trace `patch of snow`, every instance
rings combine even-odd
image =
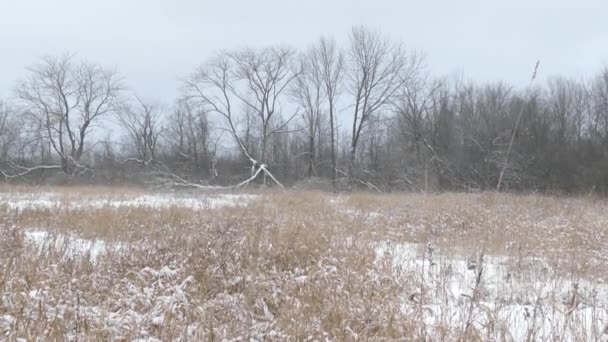
[[[446,321],[446,316],[458,328],[463,327],[472,309],[474,318],[473,324],[479,332],[495,323],[496,319],[504,322],[512,339],[518,341],[533,335],[535,340],[553,339],[555,331],[562,331],[562,336],[568,340],[583,337],[587,340],[594,340],[601,335],[608,319],[608,285],[584,279],[565,279],[558,276],[541,258],[529,258],[525,261],[533,266],[530,270],[524,271],[511,267],[515,262],[506,257],[484,256],[480,281],[477,285],[479,270],[476,259],[471,260],[458,255],[446,256],[430,245],[384,242],[376,246],[376,265],[387,259],[397,274],[406,275],[405,279],[416,289],[413,293],[403,293],[401,300],[403,312],[409,315],[420,315],[430,330]],[[470,299],[476,295],[476,303],[472,307]],[[419,298],[424,292],[424,299]]]
[[[61,234],[55,235],[46,231],[38,230],[29,230],[24,232],[25,243],[37,249],[40,254],[47,249],[51,249],[64,252],[64,257],[70,258],[81,257],[88,255],[93,260],[110,248],[117,250],[121,249],[122,245],[118,243],[110,244],[102,240],[95,240],[85,239],[67,234]]]
[[[172,207],[187,208],[196,210],[207,209],[215,209],[225,207],[233,207],[248,204],[259,196],[248,194],[221,194],[210,196],[192,197],[178,196],[171,194],[149,194],[133,196],[109,197],[102,196],[89,198],[85,197],[81,198],[52,193],[29,194],[27,193],[6,193],[0,195],[0,203],[4,203],[10,210],[15,210],[20,211],[28,209],[40,210],[61,208],[71,210],[77,210],[96,209],[108,207],[112,208],[131,207],[158,208],[167,208]]]
[[[375,211],[366,211],[357,209],[349,208],[343,208],[338,211],[347,216],[358,219],[363,220],[364,223],[368,224],[372,224],[377,222],[381,219],[386,218],[385,214]]]

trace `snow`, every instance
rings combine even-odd
[[[524,261],[532,269],[528,272],[512,268],[518,261],[505,257],[484,256],[480,282],[477,286],[478,267],[476,258],[467,258],[457,255],[445,255],[431,245],[383,242],[376,246],[376,264],[388,259],[396,274],[407,275],[407,280],[416,283],[416,290],[412,293],[403,293],[401,310],[405,313],[422,315],[429,332],[429,336],[433,336],[433,327],[444,324],[448,316],[456,329],[466,322],[471,306],[471,299],[476,291],[478,300],[473,306],[474,326],[482,332],[497,321],[503,322],[514,341],[526,340],[529,333],[535,333],[535,339],[544,340],[552,339],[556,331],[561,331],[562,337],[568,339],[584,336],[586,340],[594,340],[601,335],[608,320],[608,284],[591,281],[587,279],[565,279],[559,276],[541,258],[528,258]],[[420,299],[422,291],[424,299]]]
[[[471,255],[450,246],[408,242],[412,233],[449,229],[450,222],[440,216],[430,224],[415,217],[405,222],[390,208],[351,208],[340,198],[332,198],[327,200],[341,217],[365,226],[362,233],[330,236],[330,254],[311,257],[312,263],[296,263],[296,267],[272,268],[260,258],[261,266],[240,270],[239,262],[242,241],[237,233],[235,243],[195,246],[211,251],[200,264],[188,264],[201,260],[169,249],[167,258],[157,263],[133,262],[126,273],[93,272],[84,277],[97,277],[91,281],[97,287],[104,283],[106,293],[114,294],[100,299],[90,295],[81,297],[75,295],[87,281],[68,277],[50,286],[43,281],[27,287],[14,285],[2,298],[7,314],[0,313],[0,335],[19,320],[15,303],[22,300],[33,316],[43,305],[47,315],[69,321],[69,311],[77,305],[80,315],[116,340],[160,341],[159,331],[175,328],[185,340],[201,340],[205,330],[211,325],[220,336],[228,336],[233,340],[286,340],[291,337],[281,332],[277,303],[303,311],[312,310],[306,296],[298,297],[299,292],[317,297],[318,292],[307,293],[313,283],[332,288],[332,296],[342,299],[326,306],[341,304],[376,317],[382,324],[387,321],[386,312],[398,312],[395,317],[423,323],[419,326],[427,340],[451,340],[469,323],[482,340],[601,340],[608,336],[608,285],[604,280],[574,276],[559,267],[559,260],[548,261],[536,255],[512,256],[509,247],[503,254],[479,256],[480,247],[471,248]],[[162,208],[175,206],[196,209],[212,209],[243,205],[255,200],[258,196],[225,194],[208,197],[193,197],[156,194],[107,197],[75,197],[44,192],[40,195],[0,194],[0,200],[16,211],[29,210],[110,208],[137,207]],[[128,263],[131,250],[149,249],[154,257],[153,241],[131,242],[91,239],[60,229],[51,231],[43,227],[19,227],[23,232],[25,249],[44,257],[57,258],[57,264],[66,259],[88,259],[95,262],[93,269],[111,270],[116,260],[103,257],[108,251],[118,252]],[[355,316],[342,327],[352,339],[365,338],[367,332],[353,324],[368,316]],[[533,229],[565,228],[569,222],[555,219],[535,221]],[[355,299],[360,294],[383,294],[381,305],[374,299],[370,306]],[[363,269],[358,262],[348,267],[346,259],[359,250],[367,260]],[[269,243],[264,247],[271,251],[282,247]],[[371,310],[375,306],[390,308],[385,312]],[[48,264],[46,271],[54,274],[56,267]],[[209,291],[209,296],[201,300],[200,291]],[[232,238],[223,229],[218,236]],[[235,326],[248,328],[235,333]],[[199,226],[194,225],[192,232],[198,232]],[[441,335],[448,330],[452,335]],[[314,220],[325,223],[321,217]],[[318,324],[312,320],[306,324]]]
[[[85,319],[103,322],[104,329],[111,330],[115,340],[127,340],[126,333],[134,327],[140,327],[139,334],[134,340],[139,341],[161,341],[152,336],[152,331],[161,328],[166,329],[168,324],[185,320],[190,305],[186,293],[195,281],[191,276],[185,277],[182,270],[166,266],[158,270],[145,268],[136,273],[142,286],[135,286],[124,279],[116,280],[116,291],[125,295],[118,301],[110,300],[107,306],[90,306],[83,302],[78,305],[79,315]],[[65,315],[67,310],[76,303],[57,303],[44,299],[48,294],[45,288],[29,290],[28,295],[36,303],[35,307],[46,312],[50,315],[61,317]],[[0,318],[0,335],[2,330],[16,321],[15,317],[3,314]],[[167,316],[171,316],[171,321],[164,321]],[[13,306],[9,301],[5,306]],[[79,340],[73,337],[67,340]],[[163,278],[168,275],[173,278]],[[4,299],[9,298],[6,294]]]
[[[98,256],[110,249],[117,251],[121,249],[123,245],[119,243],[109,244],[102,240],[95,240],[85,239],[78,237],[73,234],[61,234],[55,235],[47,231],[39,230],[29,230],[24,232],[25,243],[37,249],[40,255],[47,249],[51,248],[55,251],[62,251],[65,258],[74,258],[88,256],[94,261]]]
[[[20,211],[27,209],[35,209],[35,210],[60,208],[70,210],[80,210],[106,208],[137,207],[152,208],[165,208],[172,207],[187,208],[196,210],[205,209],[215,209],[225,207],[233,207],[247,204],[258,197],[250,194],[218,194],[210,196],[185,196],[169,194],[158,194],[126,195],[113,197],[109,196],[105,197],[99,196],[91,198],[83,197],[76,197],[55,193],[48,192],[35,194],[25,193],[6,193],[0,194],[0,203],[4,203],[9,209]]]

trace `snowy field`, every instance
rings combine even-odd
[[[2,215],[0,246],[0,340],[80,340],[121,341],[276,340],[330,341],[337,340],[526,341],[608,341],[608,215],[605,201],[591,198],[560,198],[485,194],[407,195],[332,195],[312,193],[214,194],[125,193],[121,194],[48,192],[7,192],[0,194]]]
[[[0,203],[4,203],[10,210],[26,210],[55,209],[80,210],[92,209],[108,207],[119,208],[139,207],[154,208],[164,208],[173,207],[193,209],[210,209],[231,206],[235,206],[244,204],[255,197],[254,195],[240,194],[218,194],[211,196],[192,196],[159,194],[115,195],[82,197],[77,194],[70,195],[47,192],[40,193],[0,193]]]

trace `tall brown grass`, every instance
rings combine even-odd
[[[194,210],[185,208],[135,208],[24,209],[17,213],[0,207],[0,260],[0,339],[121,341],[142,338],[165,340],[445,340],[516,340],[509,307],[516,304],[531,308],[525,335],[532,341],[548,334],[559,340],[568,336],[604,339],[601,296],[580,288],[564,302],[561,286],[543,291],[543,299],[534,293],[539,280],[548,283],[608,280],[608,215],[605,211],[606,202],[593,198],[557,198],[534,195],[458,194],[421,195],[415,194],[374,195],[370,194],[331,195],[311,192],[262,193],[257,199],[242,207]],[[65,246],[54,242],[60,235],[102,240],[106,247],[99,256],[72,256]],[[489,291],[480,253],[503,261],[510,278],[500,281],[501,296]],[[382,243],[418,245],[412,268],[396,264],[397,246],[380,255],[377,248]],[[33,248],[24,232],[36,228],[53,233],[41,248]],[[591,334],[585,329],[577,300],[598,311]],[[455,274],[454,259],[480,260],[468,274]],[[571,311],[569,322],[547,323],[549,309]],[[450,284],[471,278],[474,289],[453,296]],[[83,189],[81,198],[95,196],[95,190]],[[70,200],[78,200],[78,190],[70,189]],[[531,287],[512,287],[515,279]],[[120,197],[132,194],[130,190],[118,190]]]

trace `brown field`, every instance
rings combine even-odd
[[[3,186],[0,190],[0,340],[45,341],[157,341],[270,340],[274,341],[427,340],[439,341],[608,340],[608,202],[594,197],[561,198],[537,195],[481,194],[351,194],[337,195],[309,192],[264,192],[253,195],[182,193],[156,193],[134,188],[35,188]],[[193,207],[187,198],[212,198]],[[185,198],[184,202],[156,202],[164,198]]]

